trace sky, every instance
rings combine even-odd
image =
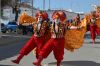
[[[94,9],[93,8],[91,5],[92,4],[100,5],[100,0],[50,0],[50,9],[58,9],[69,10],[70,9],[74,12],[82,12],[86,13]],[[33,0],[34,7],[37,8],[44,10],[43,9],[43,0]],[[49,0],[45,0],[45,8],[46,10],[49,9]],[[32,2],[32,0],[21,0],[24,1],[28,1]]]

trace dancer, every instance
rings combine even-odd
[[[95,40],[96,36],[96,32],[98,36],[98,33],[100,36],[100,28],[98,26],[100,25],[98,23],[100,22],[97,20],[100,20],[100,6],[96,6],[95,9],[95,11],[91,11],[90,16],[91,17],[90,22],[90,26],[89,24],[90,28],[89,26],[90,30],[91,36],[93,44],[94,45]]]
[[[51,52],[52,51],[53,51],[55,58],[57,61],[57,66],[60,66],[62,59],[63,61],[64,51],[64,44],[65,40],[64,36],[66,28],[64,23],[66,20],[66,14],[64,12],[60,11],[56,11],[52,14],[54,15],[52,17],[54,21],[52,24],[51,29],[51,38],[45,45],[41,50],[39,54],[39,58],[34,62],[33,63],[34,65],[39,66],[41,65],[41,63],[45,57],[46,58]],[[77,27],[73,28],[76,29],[76,28]]]
[[[20,51],[19,54],[15,60],[12,60],[13,63],[19,64],[19,63],[24,56],[29,54],[35,47],[37,47],[36,52],[36,57],[38,60],[38,54],[40,50],[44,45],[45,43],[49,38],[49,36],[47,39],[49,29],[49,25],[47,21],[44,20],[49,17],[47,16],[46,18],[45,15],[43,15],[44,12],[40,11],[38,11],[36,15],[37,21],[38,22],[34,24],[34,36],[33,34],[31,38]],[[47,12],[45,12],[45,13],[46,13]],[[44,17],[45,17],[45,18],[44,19]]]

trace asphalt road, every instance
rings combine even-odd
[[[62,62],[61,66],[100,66],[100,40],[98,39],[96,39],[96,42],[94,46],[92,46],[91,41],[89,38],[85,38],[85,42],[83,46],[79,49],[74,52],[70,52],[65,49],[64,60]],[[28,55],[24,57],[18,65],[11,62],[12,59],[15,59],[19,52],[19,51],[25,43],[26,43],[27,39],[23,38],[23,40],[20,40],[18,43],[18,41],[13,43],[13,44],[6,45],[2,46],[0,46],[0,66],[35,66],[31,63],[35,60],[35,54],[34,56],[32,52]],[[53,53],[51,53],[48,58],[43,61],[42,65],[45,66],[56,66],[56,60],[54,58]]]

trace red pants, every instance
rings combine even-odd
[[[90,26],[90,29],[91,37],[95,42],[96,34],[96,25],[92,25],[94,26]]]
[[[100,35],[100,28],[99,28],[95,25],[91,26],[90,27],[91,37],[94,41],[96,37],[96,34],[99,35]]]
[[[41,48],[43,47],[45,39],[43,35],[43,37],[35,37],[34,34],[31,38],[20,51],[20,54],[26,55],[30,53],[36,46],[37,48],[36,52],[36,56],[38,59],[38,54]]]
[[[45,44],[45,45],[40,52],[39,55],[43,57],[44,58],[45,58],[51,53],[52,49],[56,60],[59,61],[63,60],[64,50],[64,40],[65,42],[64,38],[54,38],[56,39],[52,38]]]

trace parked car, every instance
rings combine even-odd
[[[28,34],[28,32],[31,33],[35,33],[33,32],[33,28],[30,24],[29,26],[18,25],[17,32],[18,33],[22,33],[24,35]]]
[[[4,23],[1,23],[1,31],[2,33],[6,33],[7,28],[6,27]]]
[[[17,28],[17,23],[12,21],[10,23],[9,21],[7,25],[6,26],[7,30],[6,31],[10,32],[14,31],[15,33]]]
[[[27,26],[28,33],[29,32],[30,32],[34,33],[33,28],[33,26],[29,25],[31,26]]]

